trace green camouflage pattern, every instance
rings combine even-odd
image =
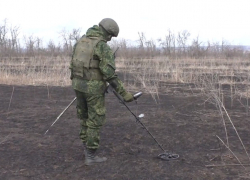
[[[91,80],[91,81],[79,79],[80,78],[74,78],[72,79],[72,83],[73,89],[74,89],[81,92],[91,94],[93,95],[105,93],[104,92],[106,88],[106,84],[105,81]]]
[[[75,77],[71,77],[72,81],[72,86],[76,93],[77,101],[77,115],[81,122],[80,139],[86,144],[88,148],[92,149],[96,149],[99,147],[100,135],[100,130],[101,126],[105,123],[105,115],[106,111],[105,107],[104,94],[107,82],[109,82],[120,95],[124,96],[126,93],[124,86],[122,82],[118,77],[115,72],[116,68],[113,53],[111,49],[105,41],[100,41],[96,46],[93,53],[94,59],[100,60],[99,68],[103,76],[103,80],[86,80],[79,78]],[[87,37],[97,37],[107,39],[99,26],[95,25],[89,29],[86,34]],[[70,67],[72,69],[72,63]]]
[[[77,113],[79,120],[80,118],[81,129],[79,134],[81,139],[83,143],[86,143],[87,147],[91,149],[95,149],[99,148],[100,134],[100,130],[101,126],[105,123],[105,115],[106,111],[105,104],[105,98],[103,94],[99,95],[91,95],[86,93],[78,92],[80,91],[75,91],[77,99]]]
[[[98,59],[100,60],[99,67],[101,72],[103,76],[103,80],[99,81],[95,80],[91,80],[91,81],[75,78],[72,79],[72,85],[73,89],[86,93],[97,94],[103,93],[106,87],[106,82],[115,82],[116,86],[115,87],[112,85],[117,92],[122,95],[126,92],[124,88],[124,86],[122,82],[118,77],[115,72],[116,68],[115,66],[115,62],[112,50],[107,44],[105,41],[100,41],[94,49],[94,51],[93,55],[95,56],[94,59]],[[106,38],[104,34],[101,30],[99,26],[95,25],[93,27],[89,28],[86,34],[87,37],[96,37],[105,39]],[[72,67],[72,63],[70,67],[71,69]],[[111,83],[109,84],[113,84],[115,83]]]
[[[78,41],[76,46],[74,46],[73,54],[71,62],[73,76],[77,76],[83,79],[90,80],[102,80],[102,76],[99,67],[100,60],[97,60],[93,59],[93,54],[94,48],[97,44],[98,42],[102,41],[102,38],[91,38],[91,39],[85,36],[82,36]]]
[[[97,25],[94,25],[94,26],[88,29],[86,33],[86,36],[89,37],[99,37],[105,39],[104,34],[100,29],[101,28]]]

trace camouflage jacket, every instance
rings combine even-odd
[[[90,94],[100,94],[104,93],[106,86],[106,82],[109,82],[116,91],[121,95],[125,94],[126,92],[124,88],[123,84],[116,74],[115,71],[116,67],[115,66],[115,62],[112,50],[109,46],[106,41],[101,41],[95,46],[93,55],[96,59],[100,60],[99,67],[101,72],[103,76],[103,80],[85,80],[78,78],[74,78],[72,79],[72,83],[73,89],[78,90],[78,91]],[[103,32],[100,30],[99,26],[95,25],[94,26],[88,29],[86,33],[87,38],[88,37],[97,37],[105,39]],[[72,63],[71,61],[70,70],[72,67]]]

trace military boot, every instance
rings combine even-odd
[[[100,163],[105,161],[108,159],[105,157],[101,157],[95,156],[96,150],[97,149],[91,149],[87,148],[87,152],[86,150],[87,153],[85,157],[85,165],[91,165],[95,163]]]

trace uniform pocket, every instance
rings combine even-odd
[[[88,119],[87,124],[89,127],[96,128],[102,126],[105,122],[105,112],[106,114],[105,101],[104,96],[103,96],[97,95],[99,96],[91,96],[88,100]]]
[[[106,110],[105,106],[101,107],[96,108],[96,113],[101,116],[105,115],[106,111]]]
[[[101,116],[105,115],[106,111],[104,99],[104,97],[99,97],[97,101],[96,102],[96,103],[93,108],[94,108],[95,111],[97,115]]]

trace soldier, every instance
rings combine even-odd
[[[124,85],[115,73],[116,68],[115,65],[115,58],[111,49],[107,44],[107,41],[110,41],[112,37],[117,37],[119,32],[119,28],[117,24],[113,19],[105,18],[99,24],[99,26],[95,25],[87,30],[86,35],[83,35],[74,46],[72,58],[70,66],[72,85],[77,97],[77,115],[80,120],[81,126],[80,134],[79,134],[84,146],[85,160],[85,164],[90,165],[96,163],[107,161],[107,157],[100,157],[96,156],[96,151],[99,147],[100,135],[100,129],[105,122],[105,98],[104,96],[107,82],[112,86],[114,90],[122,96],[125,102],[130,102],[134,100],[133,95],[125,90]]]

